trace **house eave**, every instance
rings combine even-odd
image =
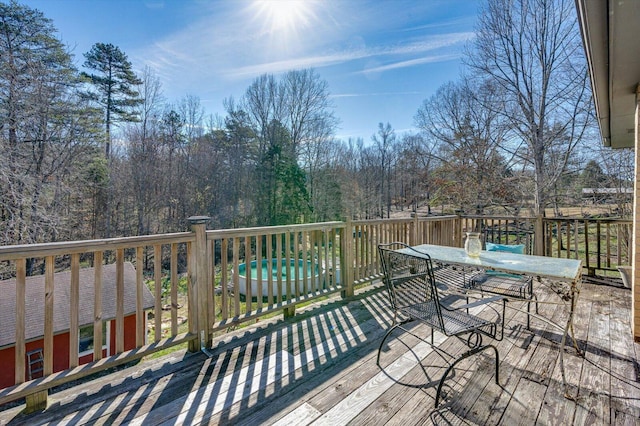
[[[576,0],[576,6],[581,33],[590,73],[594,102],[603,145],[615,148],[635,147],[635,111],[637,86],[640,81],[640,55],[636,55],[637,45],[637,23],[640,19],[640,1],[583,0]]]

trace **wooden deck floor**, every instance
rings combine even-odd
[[[382,336],[391,323],[384,293],[371,290],[348,302],[330,301],[306,310],[290,320],[261,323],[227,337],[213,348],[212,355],[178,353],[117,372],[51,395],[48,410],[27,416],[21,414],[21,406],[0,412],[0,424],[130,424],[137,425],[210,423],[247,425],[266,424],[292,425],[317,424],[383,424],[546,425],[640,424],[640,379],[637,359],[640,347],[631,340],[629,324],[631,295],[628,290],[584,284],[579,300],[576,333],[580,346],[586,349],[584,359],[568,346],[565,350],[565,366],[574,400],[565,398],[559,368],[559,330],[534,319],[531,332],[525,328],[526,316],[509,309],[505,339],[497,344],[500,354],[500,386],[495,385],[491,352],[469,358],[458,365],[445,385],[444,400],[437,411],[433,408],[437,381],[445,366],[444,360],[425,343],[409,334],[396,333],[387,341],[381,357],[382,370],[376,365],[377,348]],[[560,322],[564,312],[553,305],[540,305],[541,314]],[[436,336],[443,350],[454,353],[462,347],[459,341]],[[429,333],[423,326],[415,326],[416,333]],[[540,299],[553,300],[546,292]]]

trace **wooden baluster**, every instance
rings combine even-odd
[[[144,300],[143,296],[144,292],[144,278],[143,271],[144,267],[143,263],[144,251],[144,247],[140,246],[136,248],[136,346],[139,347],[146,343],[146,320],[147,320],[144,309]]]
[[[266,237],[267,245],[266,249],[267,257],[267,269],[266,267],[267,274],[268,296],[269,306],[272,306],[274,302],[273,281],[273,273],[271,272],[273,267],[273,250],[272,246],[273,242],[272,238],[272,234],[267,234]],[[280,301],[277,302],[280,303]]]
[[[579,259],[579,249],[578,251],[579,245],[579,221],[575,219],[574,226],[575,224],[574,235],[574,246],[575,250],[574,251],[575,255],[575,259]],[[586,228],[585,231],[586,233]]]
[[[324,230],[315,231],[316,238],[316,242],[318,249],[318,278],[315,290],[318,291],[322,290],[326,269],[326,264],[327,262],[324,256],[324,247],[323,249],[324,241]]]
[[[290,238],[290,232],[288,231],[284,233],[284,243],[283,258],[284,270],[286,275],[285,279],[286,285],[286,289],[287,301],[294,297],[296,297],[298,292],[292,288],[291,273],[291,261]]]
[[[279,303],[283,300],[283,296],[286,296],[285,292],[283,288],[282,271],[282,233],[277,233],[279,234],[275,234],[276,250],[276,264],[275,262],[276,270],[276,280],[278,303]],[[273,264],[270,265],[273,266]]]
[[[54,349],[53,345],[54,331],[53,327],[54,321],[54,286],[55,258],[54,256],[47,256],[45,259],[45,283],[44,330],[44,376],[50,376],[53,372],[53,357]]]
[[[198,301],[197,294],[196,282],[193,278],[196,273],[196,265],[194,245],[190,240],[187,244],[187,256],[188,262],[187,266],[188,278],[188,315],[189,333],[198,337],[199,338],[189,341],[188,346],[188,350],[191,352],[195,352],[200,350],[200,341],[198,334],[198,312],[197,305]]]
[[[303,231],[302,234],[301,250],[303,254],[303,272],[302,277],[303,283],[304,293],[307,294],[311,291],[311,287],[309,283],[310,282],[309,277],[309,263],[311,263],[313,271],[313,262],[309,262],[308,257],[308,251],[309,234],[307,231]]]
[[[102,342],[103,338],[103,322],[102,299],[103,295],[102,284],[103,281],[102,276],[103,256],[103,252],[94,252],[93,258],[94,264],[94,319],[93,330],[94,342]],[[102,345],[94,345],[94,353],[93,357],[94,361],[102,360]],[[107,355],[110,355],[109,350],[111,346],[111,342],[107,342]]]
[[[253,280],[251,275],[251,246],[250,241],[248,236],[245,236],[244,241],[244,252],[245,274],[245,310],[247,314],[252,312],[252,300],[253,296],[252,291]]]
[[[302,287],[302,294],[306,295],[307,293],[304,288],[304,285],[301,286],[300,275],[300,266],[302,262],[299,255],[299,232],[293,231],[292,251],[292,255],[294,268],[294,281],[296,297],[300,297],[301,293],[300,288]]]
[[[310,290],[315,292],[316,286],[316,272],[317,266],[316,262],[315,243],[316,245],[315,238],[315,231],[311,231],[309,234],[309,251],[311,264],[310,281]]]
[[[241,315],[240,298],[239,271],[239,264],[240,238],[236,236],[233,240],[233,245],[232,249],[233,253],[232,276],[233,280],[234,308],[234,316],[238,316]],[[245,292],[247,287],[251,285],[250,281],[245,283]]]
[[[333,275],[333,280],[332,284],[334,288],[337,285],[339,270],[338,270],[336,246],[337,244],[337,230],[333,227],[331,238],[332,243],[331,260]],[[373,242],[373,237],[372,240]]]
[[[256,251],[257,285],[257,309],[263,309],[263,298],[264,292],[263,285],[262,262],[263,258],[262,251],[262,236],[256,236]]]
[[[71,269],[70,292],[70,312],[69,345],[69,367],[72,368],[77,367],[79,362],[78,356],[79,348],[79,304],[80,300],[79,287],[79,254],[75,253],[71,255]],[[98,345],[102,346],[101,343],[94,340],[94,346]]]
[[[124,250],[120,248],[116,250],[116,353],[120,353],[124,352]]]
[[[221,292],[221,320],[224,321],[229,318],[229,305],[230,301],[228,299],[229,290],[228,269],[228,239],[224,237],[221,241]]]
[[[606,226],[606,266],[607,268],[611,268],[611,234],[610,223],[606,223],[605,228]]]
[[[154,283],[155,281],[154,290],[155,288],[154,295],[155,300],[154,311],[154,339],[157,343],[162,337],[162,271],[161,267],[162,253],[162,247],[159,245],[154,245]]]
[[[171,284],[170,296],[171,310],[171,336],[176,336],[178,333],[178,286],[179,282],[178,277],[178,246],[176,243],[172,243],[170,248],[171,252],[170,264]],[[212,278],[215,275],[211,274]],[[214,318],[212,314],[211,318]]]
[[[25,380],[25,359],[26,355],[25,342],[25,313],[26,291],[26,259],[22,258],[16,260],[16,293],[15,342],[15,384],[22,384]]]
[[[206,265],[203,269],[207,271],[205,287],[206,285],[207,309],[207,335],[212,337],[211,330],[212,325],[215,323],[216,316],[215,307],[215,296],[214,292],[215,282],[214,257],[215,259],[214,241],[206,239],[207,235],[205,230]],[[178,286],[177,271],[177,256],[176,259],[175,270],[173,264],[173,256],[172,259],[171,273],[172,289],[172,293],[173,291],[174,274],[175,276],[175,285]],[[172,257],[173,255],[173,246],[172,248]]]

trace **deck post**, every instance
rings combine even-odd
[[[289,305],[283,308],[283,317],[285,320],[291,318],[295,316],[295,305]]]
[[[534,227],[534,250],[533,255],[545,256],[544,241],[544,223],[542,215],[537,215]]]
[[[636,88],[635,128],[635,154],[633,207],[633,227],[632,250],[632,260],[631,264],[632,268],[631,281],[632,304],[631,313],[631,325],[634,341],[640,342],[640,290],[636,284],[640,278],[640,269],[638,265],[640,261],[639,257],[640,251],[640,154],[640,83]]]
[[[344,299],[354,295],[354,269],[352,252],[353,232],[353,226],[351,220],[350,214],[349,214],[344,228],[341,237],[340,263],[341,267],[341,277],[343,288],[341,295]]]
[[[463,247],[462,230],[463,222],[462,218],[463,210],[455,210],[456,218],[454,221],[454,235],[455,247]],[[432,243],[434,242],[429,242]],[[436,243],[437,244],[440,242]]]
[[[190,282],[193,298],[194,306],[189,306],[190,316],[190,320],[195,319],[196,325],[195,329],[198,335],[198,339],[189,343],[189,351],[194,352],[211,346],[212,335],[210,331],[210,326],[213,322],[208,319],[208,303],[214,303],[208,300],[208,286],[210,282],[208,275],[209,270],[208,263],[206,229],[206,225],[210,219],[208,216],[193,216],[188,218],[189,223],[195,236],[192,255],[193,266],[190,270],[191,276]]]
[[[47,409],[48,401],[48,389],[45,389],[25,396],[25,400],[26,404],[25,405],[24,414],[28,414]]]

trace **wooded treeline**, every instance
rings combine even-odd
[[[0,244],[16,244],[172,232],[186,229],[186,218],[194,214],[212,216],[212,228],[272,225],[317,221],[388,217],[395,211],[427,208],[447,213],[460,208],[469,213],[492,211],[501,213],[538,212],[547,207],[579,202],[581,187],[627,187],[632,162],[627,153],[590,153],[583,141],[599,146],[593,123],[586,67],[571,1],[527,0],[489,0],[483,9],[475,45],[470,46],[465,76],[444,85],[415,112],[416,133],[397,135],[390,123],[373,124],[371,140],[338,140],[335,135],[340,123],[334,112],[328,83],[313,69],[293,70],[282,75],[264,75],[255,79],[240,98],[223,99],[226,113],[224,117],[208,115],[194,94],[173,103],[165,99],[159,79],[149,67],[136,74],[125,53],[116,46],[98,43],[85,54],[82,73],[50,21],[40,12],[13,1],[0,4],[0,148],[4,154],[0,167]],[[588,159],[616,156],[605,165]],[[546,25],[526,26],[533,19]]]

